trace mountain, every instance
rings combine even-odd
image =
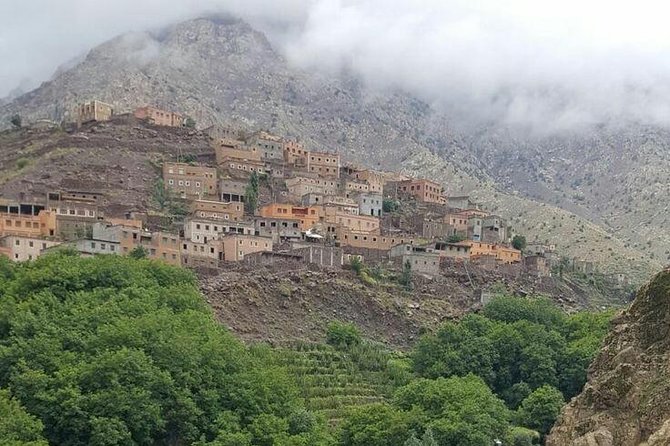
[[[664,446],[670,444],[670,402],[668,398],[670,386],[670,271],[666,269],[640,290],[632,306],[613,321],[609,334],[599,355],[590,367],[588,381],[582,393],[567,405],[548,438],[547,446],[561,446],[565,445],[584,446],[596,445],[601,446]]]
[[[607,272],[625,271],[638,281],[661,267],[670,252],[670,237],[665,225],[668,213],[667,174],[670,170],[665,134],[652,130],[633,138],[601,128],[593,133],[546,137],[520,135],[495,127],[464,131],[452,126],[450,119],[418,99],[399,91],[373,91],[345,73],[337,77],[297,69],[289,65],[262,34],[243,22],[232,18],[203,18],[180,23],[156,33],[131,33],[120,36],[92,49],[82,61],[62,70],[42,86],[0,107],[0,125],[6,124],[10,116],[18,112],[27,123],[45,117],[53,120],[70,119],[75,103],[96,98],[113,104],[117,112],[131,111],[139,105],[150,104],[183,112],[193,117],[200,128],[217,123],[235,123],[301,139],[312,148],[339,151],[346,159],[381,168],[399,170],[440,180],[451,194],[471,193],[489,208],[512,220],[517,230],[532,240],[551,242],[565,255],[593,259]]]

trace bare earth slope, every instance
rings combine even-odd
[[[670,442],[670,270],[665,270],[639,291],[631,307],[614,320],[609,334],[599,355],[589,369],[589,380],[582,393],[566,407],[553,429],[547,442],[548,446],[572,445],[577,446],[667,446]]]
[[[178,24],[157,34],[137,33],[120,36],[91,50],[81,63],[62,71],[39,88],[0,107],[0,126],[6,125],[11,114],[20,113],[27,122],[43,118],[57,120],[70,119],[75,103],[96,98],[113,104],[118,112],[130,111],[139,105],[152,104],[183,112],[195,118],[200,128],[216,123],[238,123],[253,128],[264,128],[282,135],[300,138],[310,147],[340,151],[346,159],[390,169],[402,169],[443,181],[449,193],[474,192],[477,198],[506,217],[519,219],[513,223],[530,239],[556,241],[561,253],[597,260],[607,273],[625,269],[638,281],[661,267],[670,251],[667,223],[670,196],[667,192],[668,155],[666,134],[650,130],[640,135],[602,132],[596,135],[573,135],[560,138],[520,138],[491,128],[467,134],[456,132],[445,118],[424,103],[400,92],[371,93],[355,80],[308,73],[289,66],[261,33],[235,19],[198,19]],[[2,175],[16,175],[3,170]]]

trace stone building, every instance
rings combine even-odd
[[[284,152],[284,162],[291,168],[298,170],[307,168],[307,159],[309,155],[309,151],[305,149],[303,145],[296,141],[284,141],[283,154]]]
[[[291,204],[279,203],[273,203],[261,207],[259,213],[261,217],[268,218],[273,218],[294,220],[298,220],[300,223],[300,230],[305,231],[311,228],[320,221],[319,212],[319,208],[307,206],[296,206]]]
[[[136,118],[146,120],[154,125],[176,127],[180,127],[184,125],[184,119],[182,115],[178,113],[163,110],[150,106],[143,106],[145,107],[140,107],[135,110],[134,115]]]
[[[224,178],[219,181],[219,190],[220,200],[223,202],[235,202],[244,203],[246,190],[248,182],[237,180],[230,178]]]
[[[282,138],[264,131],[260,131],[254,133],[247,138],[246,143],[247,146],[256,150],[259,154],[262,160],[284,160],[284,144]]]
[[[333,195],[337,195],[338,191],[338,182],[332,179],[303,177],[304,176],[299,176],[287,179],[285,183],[288,190],[288,197],[292,200],[301,200],[304,195],[308,194]]]
[[[412,273],[427,274],[427,275],[436,276],[440,274],[440,255],[432,252],[424,252],[414,251],[410,253],[402,256],[402,265],[409,263]]]
[[[265,217],[256,217],[254,220],[255,235],[272,238],[274,243],[279,243],[283,241],[290,241],[301,240],[303,237],[299,221],[294,219],[271,218]]]
[[[217,239],[222,235],[230,233],[252,235],[256,232],[253,222],[216,219],[212,219],[195,217],[188,217],[184,224],[184,239],[199,243],[206,243],[210,240]]]
[[[163,176],[164,186],[182,198],[203,198],[216,196],[217,190],[217,173],[215,168],[193,165],[186,163],[165,162],[163,165]]]
[[[238,221],[242,220],[244,213],[244,204],[239,202],[224,202],[209,200],[196,200],[191,203],[191,212],[194,217],[201,218],[223,221]]]
[[[113,109],[112,105],[100,101],[95,100],[83,103],[78,105],[76,110],[77,122],[80,125],[88,122],[97,121],[97,122],[110,120],[113,114]]]

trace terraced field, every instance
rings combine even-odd
[[[391,396],[395,387],[408,379],[409,369],[400,357],[375,344],[367,343],[351,347],[345,350],[339,350],[329,345],[313,343],[298,343],[280,349],[279,354],[280,361],[297,380],[301,388],[308,408],[324,416],[332,425],[336,425],[346,412],[353,407],[383,401]]]

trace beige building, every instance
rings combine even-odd
[[[412,196],[419,202],[440,204],[444,205],[447,202],[443,192],[443,188],[436,182],[424,179],[414,179],[410,180],[404,181],[398,183],[398,194],[406,196]]]
[[[180,265],[181,261],[180,257],[181,253],[179,235],[165,232],[151,232],[133,227],[118,226],[121,251],[122,255],[127,255],[137,247],[142,246],[146,251],[149,258],[163,261],[173,265]]]
[[[61,243],[56,241],[30,237],[12,236],[6,236],[1,238],[0,239],[0,254],[4,255],[15,262],[32,260],[40,256],[44,250],[58,245]]]
[[[289,195],[289,199],[296,200],[301,200],[304,195],[309,194],[332,195],[337,195],[338,189],[338,182],[332,179],[301,177],[296,177],[285,180]]]
[[[192,217],[186,220],[184,224],[184,236],[186,240],[198,243],[207,243],[211,240],[217,239],[226,234],[231,233],[251,235],[255,234],[255,228],[252,222],[212,219]]]
[[[192,212],[195,217],[224,221],[237,221],[242,220],[244,212],[244,204],[240,202],[223,202],[207,200],[196,200],[192,202],[191,209]]]
[[[403,265],[410,263],[411,272],[430,275],[438,275],[440,272],[440,263],[441,259],[439,254],[430,252],[417,252],[415,251],[405,255],[402,258]]]
[[[289,167],[297,169],[305,169],[307,166],[307,159],[309,155],[309,151],[305,149],[301,143],[294,141],[284,141],[284,161]]]
[[[271,252],[273,248],[273,238],[247,235],[236,234],[234,235],[226,235],[221,238],[221,241],[223,245],[223,261],[232,262],[242,261],[247,254],[264,251]]]
[[[308,172],[316,174],[324,178],[334,178],[338,179],[340,175],[340,158],[339,154],[326,152],[309,152],[309,156],[307,158],[307,168]]]
[[[163,164],[163,180],[166,188],[174,192],[180,197],[185,198],[197,198],[214,197],[217,193],[217,176],[216,169],[203,166],[197,166],[184,163],[167,162]]]
[[[338,227],[334,238],[340,246],[345,246],[357,248],[361,248],[375,250],[388,251],[394,246],[401,244],[408,244],[413,245],[415,242],[415,237],[408,235],[383,235],[352,231],[344,227]]]
[[[100,101],[95,100],[87,102],[78,105],[76,113],[77,119],[77,123],[80,125],[84,123],[95,121],[105,121],[110,120],[113,114],[113,109],[112,105]]]
[[[218,268],[223,260],[224,255],[223,250],[223,243],[219,240],[213,239],[206,242],[197,242],[190,240],[184,240],[181,242],[182,246],[181,261],[183,266],[193,268]]]
[[[178,113],[163,110],[150,106],[143,106],[145,107],[140,107],[135,110],[134,115],[136,118],[146,120],[155,125],[175,127],[180,127],[184,125],[184,119],[182,115]]]

